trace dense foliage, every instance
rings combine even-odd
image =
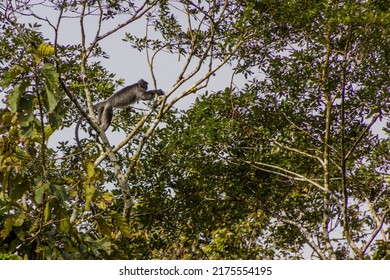
[[[224,1],[67,1],[7,1],[0,2],[0,41],[1,97],[5,101],[0,108],[0,259],[377,259],[390,259],[390,156],[389,152],[390,36],[390,8],[386,0]],[[108,58],[110,50],[101,46],[119,32],[124,32],[123,40],[129,44],[128,56],[146,55],[145,63],[150,68],[152,87],[157,87],[160,55],[181,67],[164,72],[173,82],[163,98],[147,103],[145,109],[135,107],[117,112],[111,130],[123,132],[121,142],[113,147],[111,136],[99,128],[91,105],[111,95],[123,82],[103,66],[100,60]],[[86,136],[81,150],[63,129],[73,126],[79,116],[84,119],[83,128],[91,127],[100,140]],[[66,20],[75,20],[80,33],[78,43],[68,42],[62,31]],[[231,69],[231,76],[218,91],[210,91],[208,83],[221,77],[217,73]],[[174,108],[178,101],[199,93],[194,104],[187,111]],[[64,140],[51,147],[48,142],[54,134],[62,134]],[[125,29],[134,24],[144,26],[144,33],[132,33]]]

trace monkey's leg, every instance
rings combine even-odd
[[[100,127],[102,128],[105,132],[111,123],[113,115],[113,110],[112,106],[108,105],[104,106],[103,110],[99,112],[99,117]]]

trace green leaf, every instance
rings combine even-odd
[[[131,235],[130,229],[128,224],[126,223],[126,219],[122,215],[118,213],[115,213],[111,216],[114,218],[115,224],[119,229],[123,236],[128,237],[132,236]]]
[[[15,78],[19,75],[30,70],[30,66],[27,65],[27,64],[24,64],[20,65],[14,65],[9,69],[6,71],[4,71],[4,74],[2,78],[2,85],[4,88],[8,87]]]
[[[51,124],[47,124],[44,129],[45,133],[46,140],[48,140],[50,137],[54,132],[54,130]]]
[[[106,238],[104,238],[91,242],[90,247],[91,250],[97,255],[99,254],[99,250],[103,251],[107,254],[110,255],[112,252],[112,245],[110,241]]]
[[[65,209],[59,206],[60,208],[58,212],[59,220],[59,228],[58,228],[60,232],[67,233],[69,232],[71,226],[70,224],[70,220],[68,215]]]
[[[26,126],[23,126],[20,131],[20,135],[23,140],[30,137],[32,134],[33,136],[33,126],[34,125],[30,124]]]
[[[41,71],[50,86],[55,90],[58,85],[58,80],[59,76],[55,68],[52,64],[48,63],[45,63]]]
[[[59,231],[64,233],[68,233],[70,229],[70,224],[69,217],[62,217],[59,223]]]
[[[9,198],[13,201],[16,201],[22,198],[23,194],[29,189],[29,185],[24,182],[14,182],[13,188],[12,186],[10,189],[10,194]]]
[[[52,185],[51,187],[54,197],[58,200],[60,204],[64,204],[67,199],[67,195],[65,189],[63,185]]]
[[[38,204],[42,204],[45,191],[49,188],[50,184],[47,182],[43,183],[41,183],[41,184],[35,191],[35,200]]]
[[[100,216],[96,218],[98,229],[101,235],[102,234],[103,236],[110,237],[111,235],[111,230],[109,225],[108,225],[103,217]]]
[[[5,238],[8,236],[11,231],[14,224],[14,216],[10,216],[5,220],[3,228],[0,232],[0,237]]]
[[[23,259],[19,256],[15,256],[14,254],[10,253],[0,253],[0,260],[21,260]]]
[[[16,113],[19,107],[21,96],[23,92],[20,89],[20,85],[16,85],[13,90],[12,90],[8,96],[7,100],[12,112],[15,113]]]
[[[14,221],[14,225],[15,227],[19,227],[19,226],[23,225],[24,222],[26,217],[24,213],[22,213],[16,217]]]
[[[32,233],[34,232],[39,228],[40,222],[37,218],[36,220],[34,220],[31,226],[28,231],[28,233]]]
[[[14,113],[18,111],[20,105],[21,99],[26,90],[30,85],[30,81],[28,80],[23,80],[14,87],[11,91],[7,98],[7,100],[12,112]]]
[[[49,113],[52,113],[56,108],[60,100],[60,96],[57,94],[58,86],[58,74],[55,69],[53,65],[51,64],[46,63],[42,69],[41,71],[44,77],[45,77],[44,82],[44,84],[45,90],[43,94],[44,102],[46,108]]]
[[[35,109],[35,103],[36,99],[33,95],[29,94],[23,94],[21,97],[19,106],[17,110],[20,114],[17,115],[20,122],[21,126],[25,127],[30,126],[35,119],[34,115]]]

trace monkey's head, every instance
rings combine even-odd
[[[146,91],[148,87],[148,83],[144,80],[142,79],[138,81],[138,86]]]

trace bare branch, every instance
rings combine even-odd
[[[356,148],[366,134],[375,123],[380,116],[380,114],[378,114],[374,116],[370,123],[365,129],[359,136],[354,143],[350,149],[346,154],[344,160],[346,160],[349,158]]]
[[[390,208],[383,213],[383,214],[382,218],[379,223],[378,223],[376,228],[369,238],[364,246],[361,251],[361,255],[363,256],[380,231],[382,228],[386,218],[387,218],[388,213],[390,213]]]
[[[308,231],[300,224],[294,221],[287,219],[282,219],[282,222],[293,225],[299,228],[306,240],[310,247],[317,253],[320,258],[320,259],[324,260],[328,259],[324,253],[322,251],[320,247],[318,247],[314,240]]]
[[[303,151],[297,149],[292,147],[287,146],[273,139],[271,141],[276,144],[276,145],[280,147],[297,153],[316,160],[320,162],[323,167],[324,163],[322,159],[316,156]]]
[[[145,1],[141,6],[141,7],[136,10],[134,15],[131,18],[124,22],[120,24],[116,27],[105,33],[101,35],[99,35],[100,28],[99,26],[98,31],[94,40],[89,47],[87,52],[89,55],[98,42],[102,40],[115,33],[121,29],[127,26],[133,22],[139,19],[154,6],[157,2],[158,1],[154,1],[149,7],[145,8],[147,5],[148,1]]]
[[[309,183],[313,186],[328,194],[332,194],[331,193],[328,189],[326,189],[321,185],[314,181],[302,175],[278,166],[261,162],[247,161],[243,160],[239,160],[239,162],[247,163],[248,164],[258,169],[278,175],[293,180],[300,181],[304,181]]]

